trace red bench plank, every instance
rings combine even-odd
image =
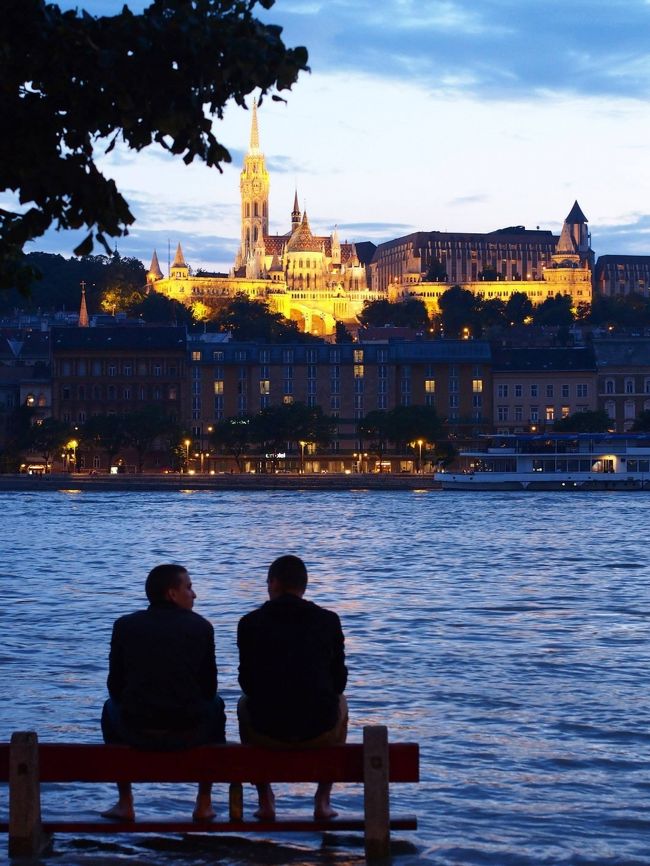
[[[313,750],[291,751],[273,751],[251,746],[229,744],[225,746],[207,746],[180,752],[146,752],[118,746],[40,743],[39,748],[40,778],[42,782],[194,782],[201,781],[224,782],[359,782],[363,780],[363,756],[361,743]],[[418,782],[418,745],[413,743],[390,744],[390,782]]]

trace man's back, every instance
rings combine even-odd
[[[108,686],[110,695],[121,704],[125,722],[136,728],[171,729],[179,730],[193,725],[200,715],[202,703],[215,699],[217,688],[217,675],[215,659],[213,628],[209,622],[191,610],[184,610],[169,602],[159,602],[146,609],[120,618],[115,622],[111,646]]]
[[[286,741],[309,740],[332,728],[337,722],[340,695],[345,689],[347,672],[344,661],[344,639],[338,615],[292,594],[282,594],[241,619],[238,629],[238,643],[240,655],[239,682],[249,701],[250,716],[254,728],[261,733]]]

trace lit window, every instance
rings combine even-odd
[[[270,380],[260,380],[259,387],[260,385],[260,395],[270,395]]]
[[[482,392],[483,388],[483,383],[482,379],[472,379],[472,389],[473,393],[477,394]]]
[[[545,411],[546,421],[553,421],[555,413],[554,412],[554,407],[550,406],[547,406]]]
[[[436,379],[425,379],[425,393],[433,394],[436,390]]]
[[[355,363],[353,368],[354,372],[354,379],[363,378],[364,374],[364,368],[363,364]],[[357,354],[355,351],[355,355]],[[361,355],[363,354],[361,351]]]
[[[192,351],[191,355],[192,359],[192,361],[196,362],[201,361],[201,352],[200,350],[198,351]]]
[[[214,383],[214,394],[223,394],[224,390],[224,384],[223,380],[215,380]]]
[[[353,359],[355,364],[362,364],[364,359],[364,353],[362,349],[358,349],[353,351]]]

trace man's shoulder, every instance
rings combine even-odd
[[[190,623],[193,628],[213,632],[213,627],[209,620],[197,613],[179,608],[166,608],[159,611],[150,607],[121,616],[115,621],[114,628],[118,630],[134,628],[157,619],[157,615],[162,614],[166,619],[180,623]]]

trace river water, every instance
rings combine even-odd
[[[175,560],[188,566],[198,595],[195,609],[215,623],[221,691],[229,711],[227,737],[237,739],[234,708],[238,697],[235,633],[238,617],[264,600],[266,567],[274,557],[288,551],[304,556],[310,571],[309,598],[339,611],[346,632],[352,740],[359,740],[364,723],[387,723],[393,740],[417,740],[421,745],[421,784],[394,787],[392,810],[418,813],[419,830],[395,835],[395,863],[446,866],[564,866],[650,864],[650,572],[647,541],[650,496],[621,493],[527,493],[359,492],[3,493],[0,497],[4,528],[0,564],[4,603],[0,609],[0,739],[7,740],[13,730],[33,729],[45,740],[98,741],[111,627],[115,617],[143,606],[143,581],[151,565]],[[272,836],[262,838],[57,838],[54,857],[57,863],[224,864],[346,864],[363,862],[360,837]],[[192,786],[135,786],[139,817],[190,815]],[[111,786],[46,791],[45,810],[49,816],[90,815],[113,800]],[[278,811],[310,811],[310,786],[279,788]],[[340,811],[361,812],[359,790],[341,785],[333,797]],[[214,800],[223,815],[227,792],[217,785]],[[0,813],[7,813],[7,793],[0,790]],[[0,863],[6,863],[6,846],[0,841]]]

